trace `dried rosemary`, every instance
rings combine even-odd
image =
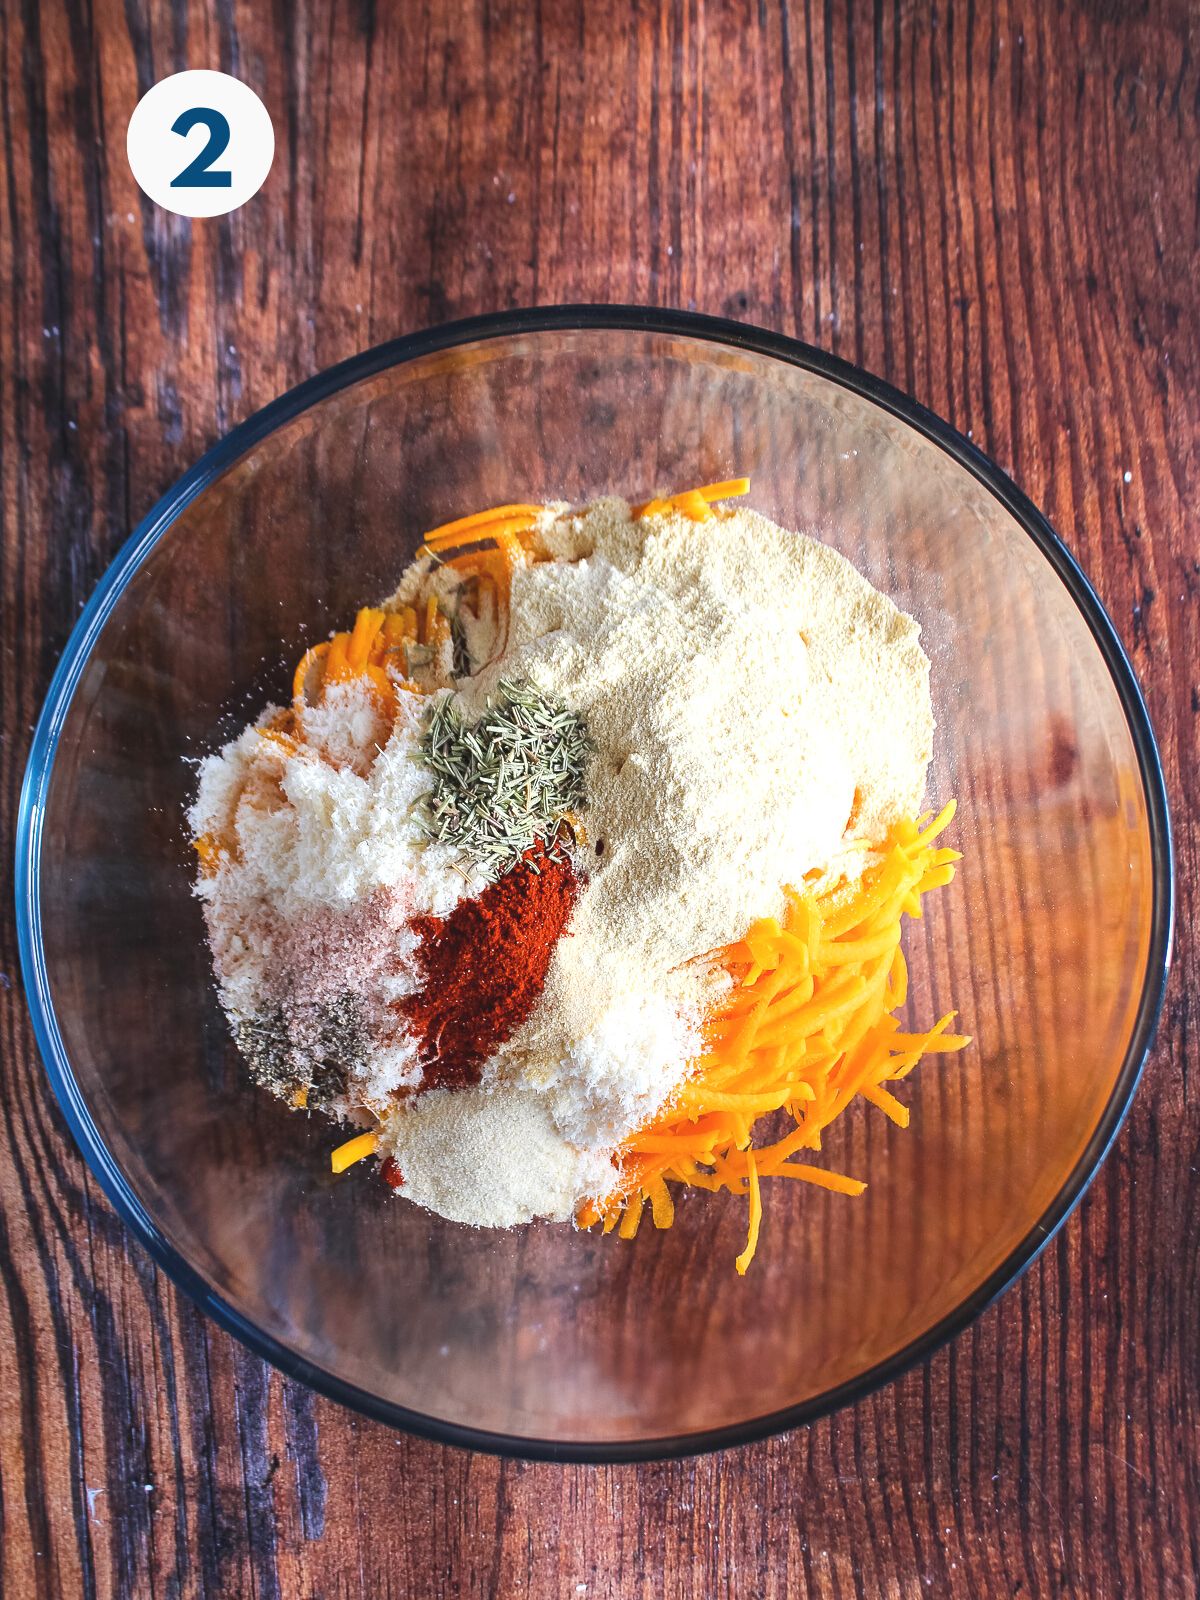
[[[549,699],[532,685],[502,680],[479,721],[469,725],[455,696],[441,696],[427,713],[420,748],[421,759],[435,777],[432,790],[417,807],[417,821],[429,838],[458,847],[484,878],[494,881],[508,871],[538,841],[553,842],[567,812],[582,805],[591,747],[582,717]]]

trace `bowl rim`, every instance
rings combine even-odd
[[[850,362],[793,338],[751,325],[691,312],[616,304],[567,304],[486,314],[405,335],[359,353],[303,381],[235,427],[203,455],[155,504],[121,546],[73,628],[50,684],[33,737],[20,796],[15,841],[15,891],[19,960],[35,1037],[55,1097],[82,1154],[119,1216],[171,1280],[217,1323],[286,1376],[383,1423],[434,1441],[509,1457],[567,1462],[622,1463],[682,1457],[744,1444],[812,1422],[875,1391],[929,1357],[969,1325],[1029,1268],[1079,1203],[1125,1119],[1153,1040],[1170,965],[1174,907],[1174,855],[1163,769],[1147,709],[1132,664],[1090,581],[1045,516],[999,467],[956,429],[898,389]],[[41,927],[40,848],[46,799],[63,724],[84,667],[117,601],[136,571],[189,503],[253,446],[310,407],[352,384],[423,356],[471,343],[532,334],[599,331],[638,332],[685,338],[771,358],[826,378],[894,416],[943,450],[1000,501],[1043,555],[1080,610],[1118,692],[1135,750],[1150,832],[1152,905],[1146,968],[1129,1044],[1103,1114],[1069,1176],[1039,1220],[976,1289],[919,1337],[851,1380],[795,1405],[699,1432],[628,1440],[546,1440],[481,1430],[424,1414],[382,1399],[301,1356],[227,1303],[161,1233],[102,1139],[74,1078],[51,1000]]]

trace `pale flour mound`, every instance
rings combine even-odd
[[[404,1177],[403,1196],[453,1221],[479,1226],[511,1226],[541,1218],[569,1220],[581,1196],[610,1190],[616,1174],[605,1152],[581,1153],[565,1141],[553,1121],[545,1097],[523,1088],[495,1089],[482,1085],[457,1091],[435,1090],[420,1097],[403,1113],[392,1118],[383,1133],[381,1151],[394,1157]]]

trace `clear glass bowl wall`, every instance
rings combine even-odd
[[[37,861],[52,1075],[112,1189],[169,1261],[236,1326],[287,1366],[374,1410],[439,1431],[476,1430],[513,1449],[633,1452],[755,1432],[764,1420],[851,1394],[955,1319],[1031,1241],[1131,1083],[1130,1046],[1153,974],[1154,881],[1163,872],[1128,709],[1080,608],[1041,549],[996,496],[939,444],[831,376],[763,354],[681,334],[610,327],[514,333],[415,356],[329,394],[280,424],[202,486],[128,578],[95,639],[57,730]],[[297,653],[391,589],[426,526],[497,502],[647,494],[748,473],[757,510],[832,543],[922,624],[938,724],[929,806],[957,795],[961,874],[907,933],[914,1021],[954,1007],[977,1042],[964,1056],[928,1060],[908,1083],[909,1131],[861,1104],[828,1134],[821,1161],[870,1182],[858,1201],[779,1181],[768,1186],[762,1241],[747,1280],[732,1273],[746,1230],[746,1206],[726,1196],[686,1195],[673,1230],[624,1243],[546,1225],[504,1234],[468,1231],[399,1202],[365,1169],[330,1178],[331,1126],[290,1112],[248,1085],[215,1002],[182,820],[196,760],[271,699],[285,699]],[[715,775],[756,804],[753,771]]]

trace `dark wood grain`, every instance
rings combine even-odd
[[[424,4],[11,0],[0,8],[0,392],[3,500],[0,815],[7,852],[31,723],[76,613],[132,524],[206,445],[292,382],[379,339],[451,316],[526,303],[620,298],[729,314],[795,333],[886,375],[980,442],[1043,505],[1096,582],[1146,685],[1174,804],[1181,895],[1176,960],[1163,1026],[1129,1122],[1085,1203],[1023,1282],[935,1360],[858,1407],[791,1436],[718,1457],[632,1470],[502,1464],[398,1437],[288,1383],[202,1319],[130,1243],[83,1166],[44,1085],[20,991],[10,912],[0,922],[0,1492],[2,1592],[23,1596],[856,1596],[1188,1596],[1200,1570],[1200,1137],[1197,736],[1200,719],[1200,274],[1200,16],[1187,0],[828,4],[812,0]],[[260,195],[232,218],[192,224],[159,211],[137,191],[124,158],[125,123],[140,91],[182,66],[220,66],[250,81],[271,108],[279,142],[274,172]]]

